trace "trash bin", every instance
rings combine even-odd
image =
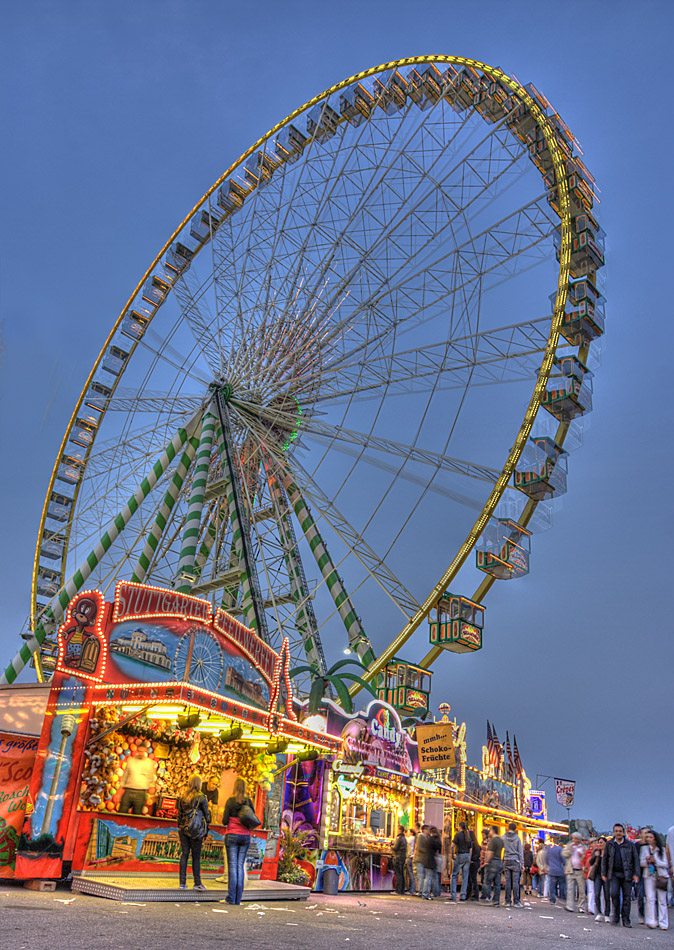
[[[338,873],[336,868],[332,867],[325,867],[323,873],[323,877],[322,881],[323,885],[323,893],[327,895],[333,896],[338,894]]]

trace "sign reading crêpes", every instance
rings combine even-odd
[[[416,726],[416,738],[418,745],[419,765],[422,770],[428,769],[454,767],[456,763],[456,755],[453,740],[453,727],[451,723],[430,723]]]

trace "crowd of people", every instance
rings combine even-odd
[[[448,860],[451,865],[449,900],[453,902],[480,901],[491,907],[505,906],[523,908],[522,895],[534,895],[554,905],[558,902],[568,911],[592,914],[595,921],[631,927],[631,904],[637,901],[638,923],[648,928],[668,929],[668,908],[674,905],[674,825],[668,830],[665,840],[651,828],[642,828],[636,841],[629,840],[621,823],[615,823],[612,836],[583,841],[580,832],[573,832],[565,844],[559,844],[554,839],[523,843],[513,822],[502,836],[496,826],[484,830],[481,844],[462,820],[449,846]],[[443,862],[441,834],[436,827],[416,825],[414,829],[399,827],[394,849],[396,891],[401,894],[408,892],[428,901],[441,896]],[[503,889],[506,903],[500,904]]]

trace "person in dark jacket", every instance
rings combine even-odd
[[[407,855],[407,844],[404,826],[398,825],[398,833],[392,848],[395,879],[395,888],[397,893],[401,895],[405,893],[405,866]]]
[[[246,794],[246,782],[238,777],[234,783],[233,794],[226,802],[223,815],[223,824],[226,830],[225,841],[228,869],[228,895],[225,902],[237,905],[241,903],[245,878],[245,861],[250,842],[250,829],[238,819],[240,814],[245,805],[254,810],[253,802]]]
[[[490,901],[492,906],[500,906],[501,879],[503,868],[503,859],[504,843],[499,834],[498,826],[492,826],[489,830],[489,839],[487,847],[484,880],[482,897],[484,901]]]
[[[424,824],[421,828],[417,824],[417,832],[415,842],[414,867],[415,867],[417,884],[417,896],[422,897],[426,875],[426,869],[425,865],[429,832],[429,826]]]
[[[608,884],[612,908],[611,924],[617,926],[622,918],[623,927],[631,927],[630,916],[632,882],[639,883],[639,859],[634,844],[625,837],[625,830],[623,824],[615,823],[613,830],[613,837],[608,841],[602,856],[602,880]]]
[[[453,863],[450,890],[451,894],[450,899],[455,902],[457,898],[457,887],[459,874],[461,878],[461,900],[466,901],[469,878],[469,870],[472,848],[472,841],[468,832],[466,821],[460,821],[459,830],[454,836],[451,847],[451,855]]]
[[[191,777],[186,794],[178,800],[178,828],[181,847],[181,855],[179,865],[179,884],[181,889],[187,889],[186,881],[188,860],[191,852],[192,862],[192,870],[194,881],[194,889],[200,891],[207,890],[201,880],[200,860],[203,841],[207,835],[211,818],[206,797],[201,791],[202,783],[201,777],[196,774]]]
[[[523,847],[523,856],[524,860],[523,871],[523,883],[525,895],[531,895],[533,886],[532,877],[532,869],[534,862],[534,857],[532,847],[530,842],[526,842]]]
[[[424,879],[422,893],[421,895],[423,899],[432,900],[431,891],[436,879],[437,867],[436,856],[441,853],[442,847],[438,829],[434,827],[430,827],[426,842],[426,846],[424,858]]]
[[[474,831],[470,829],[469,833],[471,840],[471,855],[469,867],[469,878],[467,894],[467,900],[475,901],[479,901],[480,889],[478,882],[478,871],[480,866],[481,848]]]

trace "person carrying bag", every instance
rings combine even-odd
[[[245,861],[250,842],[251,831],[261,823],[254,810],[253,802],[246,794],[246,782],[239,777],[234,784],[233,795],[226,801],[223,818],[223,824],[226,830],[225,843],[227,855],[228,875],[228,895],[225,902],[237,905],[241,903],[245,879]]]
[[[200,861],[203,842],[207,835],[211,818],[206,797],[201,791],[202,781],[200,775],[193,775],[190,780],[187,791],[178,801],[178,828],[181,847],[181,854],[179,866],[179,883],[180,889],[187,889],[186,878],[190,853],[192,858],[192,870],[195,890],[203,891],[207,888],[202,884]]]

